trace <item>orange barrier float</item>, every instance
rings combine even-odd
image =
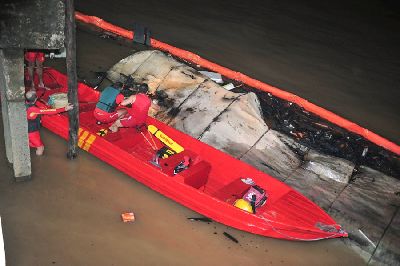
[[[359,135],[372,142],[400,156],[400,146],[356,124],[334,113],[316,105],[294,94],[282,90],[252,78],[239,72],[237,72],[207,60],[194,53],[175,47],[152,38],[151,41],[151,46],[158,49],[165,51],[180,58],[196,64],[215,72],[217,72],[228,78],[242,82],[251,87],[265,91],[279,98],[295,103],[310,112],[323,118],[332,123]],[[133,40],[134,32],[130,31],[107,22],[95,16],[89,16],[80,12],[76,12],[76,19],[79,21],[96,26],[102,29],[128,39]]]

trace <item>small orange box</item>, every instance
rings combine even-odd
[[[129,212],[125,213],[122,213],[121,216],[123,222],[131,222],[135,221],[135,217],[133,212]]]

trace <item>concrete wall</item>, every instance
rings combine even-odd
[[[15,176],[17,181],[29,179],[31,174],[30,152],[28,144],[27,121],[24,95],[25,91],[24,80],[24,53],[25,49],[58,49],[64,46],[64,35],[65,13],[64,1],[60,0],[33,0],[29,1],[21,0],[4,0],[0,2],[0,84],[2,116],[3,120],[6,152],[7,158],[10,164],[12,164]]]
[[[4,49],[0,51],[0,84],[2,111],[7,158],[9,163],[13,164],[14,175],[18,181],[22,180],[29,179],[31,172],[30,156],[28,142],[27,121],[24,95],[25,91],[23,71],[24,67],[23,54],[23,50],[19,49]]]
[[[64,44],[64,22],[65,18],[64,3],[62,0],[33,0],[29,1],[23,0],[1,0],[0,5],[0,48],[7,48],[36,49],[56,49],[61,48]]]

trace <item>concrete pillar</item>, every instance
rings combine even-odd
[[[8,48],[0,50],[0,85],[2,109],[4,128],[4,133],[6,152],[8,160],[13,165],[14,175],[17,181],[22,181],[30,179],[31,173],[30,151],[28,141],[27,121],[24,95],[25,91],[24,80],[24,51],[21,49]]]
[[[6,101],[5,90],[3,90],[3,82],[4,78],[2,74],[0,74],[0,92],[2,112],[3,124],[6,153],[6,157],[7,157],[9,163],[12,164],[13,160],[12,159],[12,155],[11,140],[9,132],[10,130],[9,126],[8,105],[8,101]],[[0,67],[2,66],[0,62]],[[0,52],[1,54],[1,49]]]

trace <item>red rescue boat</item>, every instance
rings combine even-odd
[[[107,125],[98,125],[92,113],[99,96],[99,92],[80,82],[78,89],[80,126],[78,146],[156,191],[193,210],[216,221],[235,228],[264,236],[290,240],[310,241],[331,238],[346,237],[347,233],[323,210],[300,193],[285,184],[241,161],[150,117],[146,120],[146,126],[139,128],[123,128],[117,133],[107,132]],[[46,86],[54,89],[44,92],[39,103],[44,105],[51,94],[67,91],[67,80],[65,75],[53,69],[45,69],[44,80]],[[68,118],[66,113],[52,116],[43,116],[42,125],[63,138],[68,139]],[[250,205],[250,210],[244,210],[242,203]]]

